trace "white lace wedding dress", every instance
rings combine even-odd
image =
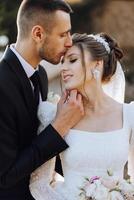
[[[52,178],[55,162],[55,157],[37,169],[31,176],[30,185],[30,189],[33,196],[36,200],[79,200],[79,188],[83,185],[84,177],[101,176],[108,176],[107,170],[112,170],[114,178],[122,179],[123,177],[125,163],[126,163],[128,159],[128,172],[132,180],[134,179],[134,103],[130,104],[123,104],[123,127],[118,130],[106,132],[92,132],[82,131],[74,129],[70,130],[69,134],[65,138],[66,142],[69,144],[69,148],[61,154],[62,165],[64,174],[64,182],[57,182],[53,188],[50,184]],[[51,104],[47,102],[45,102],[40,105],[39,110],[39,118],[41,121],[40,131],[43,128],[54,118],[56,110],[56,106]]]

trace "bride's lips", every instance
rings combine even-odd
[[[66,82],[72,77],[74,76],[71,74],[65,74],[67,75],[62,75],[62,78],[64,82]]]

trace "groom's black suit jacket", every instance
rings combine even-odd
[[[36,110],[34,106],[33,92],[29,81],[24,70],[19,61],[13,52],[8,47],[0,63],[0,200],[32,200],[29,190],[29,178],[32,171],[48,160],[67,148],[68,146],[65,142],[50,124],[38,137],[37,132],[38,123]],[[39,68],[40,80],[42,87],[43,100],[45,100],[47,95],[48,82],[46,74],[44,69],[40,66]]]

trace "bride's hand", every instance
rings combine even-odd
[[[71,128],[78,123],[80,119],[84,116],[84,110],[82,98],[81,94],[78,93],[77,90],[73,90],[69,92],[69,95],[68,92],[65,92],[62,96],[58,104],[57,108],[57,112],[56,117],[52,125],[58,131],[61,136],[63,136],[68,133],[69,129]]]

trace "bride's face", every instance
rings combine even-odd
[[[81,92],[83,92],[83,86],[89,82],[91,80],[92,76],[90,68],[92,64],[91,57],[89,53],[90,52],[84,51],[85,66],[82,66],[82,57],[81,52],[79,48],[75,46],[72,46],[67,52],[64,57],[62,61],[61,72],[61,76],[64,83],[66,89],[69,90],[76,89]],[[86,80],[85,78],[86,76]]]

